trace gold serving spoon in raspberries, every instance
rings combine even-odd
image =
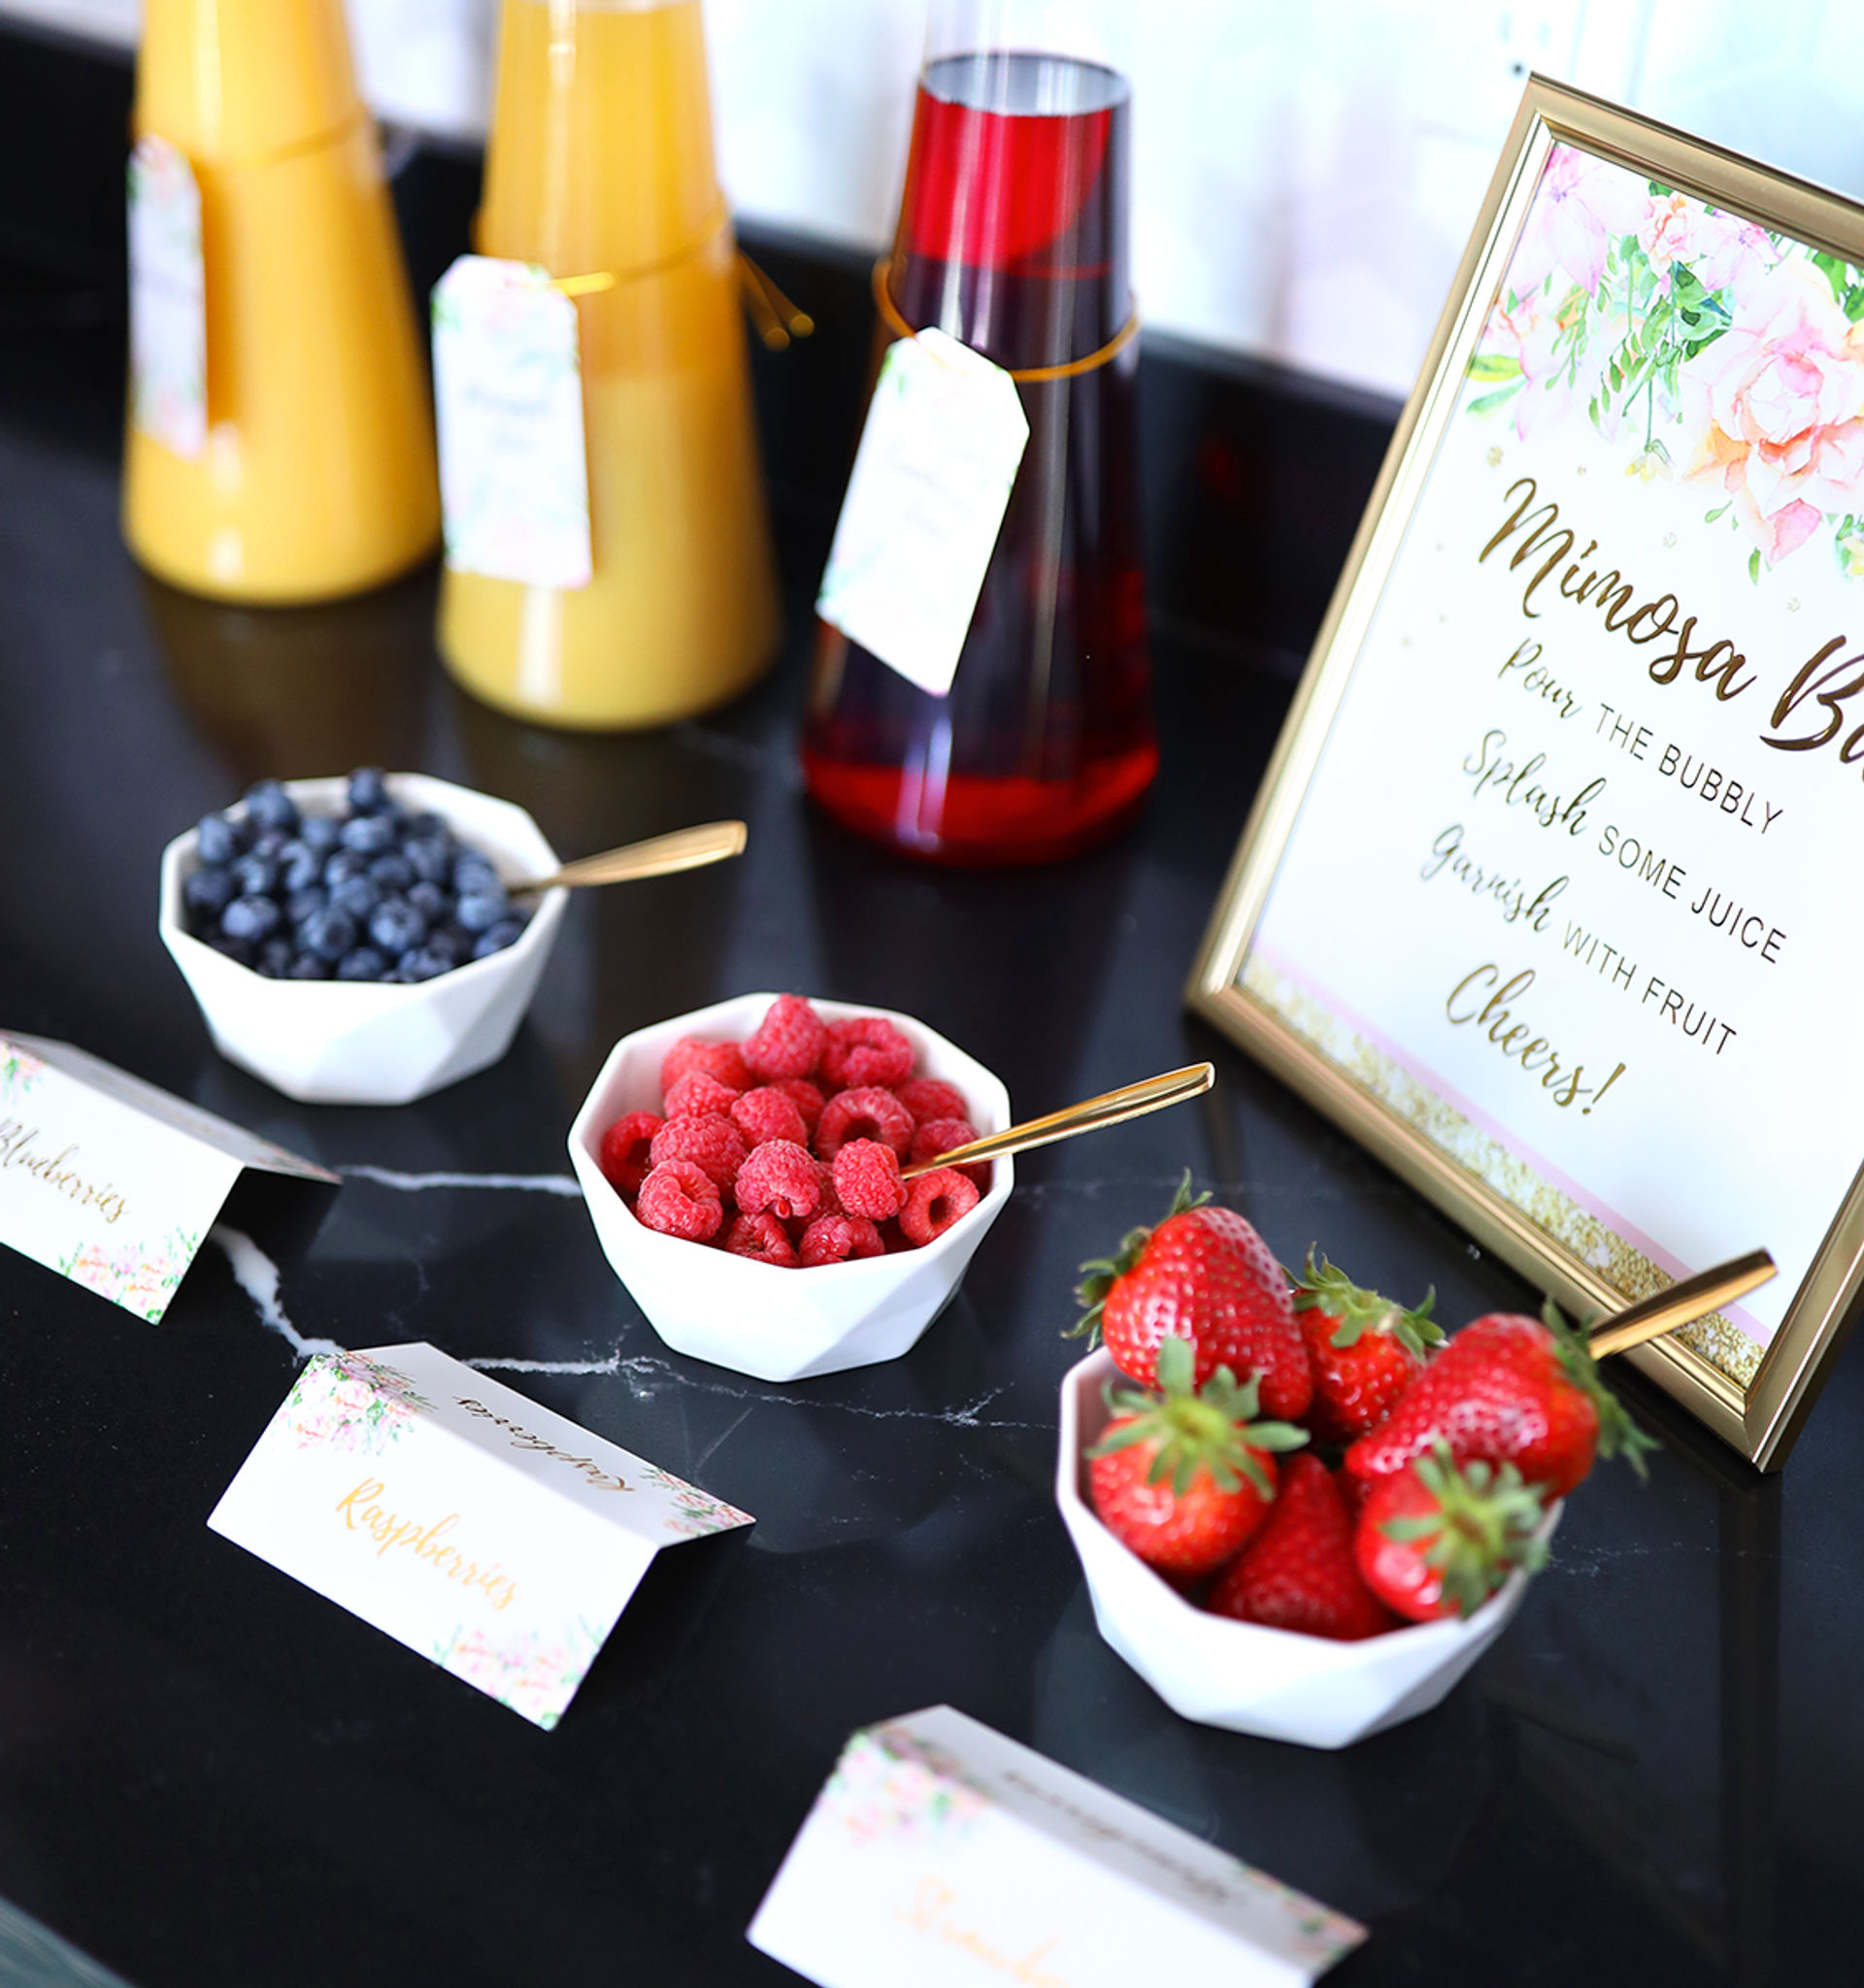
[[[570,862],[548,876],[506,884],[509,895],[537,893],[554,887],[588,887],[671,875],[733,858],[742,853],[748,842],[747,824],[741,820],[723,820],[690,827]]]

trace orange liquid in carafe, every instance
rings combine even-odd
[[[725,700],[748,686],[772,659],[778,631],[777,594],[756,456],[732,232],[715,174],[700,0],[649,7],[557,0],[504,0],[495,113],[478,246],[482,253],[539,263],[557,278],[613,274],[614,285],[578,296],[593,571],[588,586],[563,590],[449,570],[443,587],[439,643],[455,677],[488,703],[550,722],[596,727],[661,723]]]

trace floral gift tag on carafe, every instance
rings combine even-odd
[[[878,380],[817,602],[819,615],[925,691],[942,696],[949,692],[1028,437],[1028,424],[1009,373],[940,330],[929,329],[890,347]]]
[[[536,585],[581,588],[592,576],[579,331],[575,305],[540,266],[466,254],[456,260],[433,291],[434,378],[447,563],[455,569]]]
[[[172,143],[147,134],[135,144],[128,165],[128,234],[130,291],[131,413],[135,426],[181,457],[199,457],[206,444],[206,312],[200,191],[187,159]]]

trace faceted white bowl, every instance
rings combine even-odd
[[[517,942],[498,953],[416,984],[272,980],[238,963],[187,933],[182,895],[184,880],[198,866],[195,829],[168,844],[161,862],[159,935],[194,992],[218,1052],[293,1098],[306,1103],[395,1105],[412,1101],[484,1069],[505,1053],[535,991],[565,911],[569,891],[559,887],[544,894]],[[464,844],[485,855],[502,878],[515,881],[554,872],[560,861],[527,812],[513,804],[426,776],[400,773],[387,778],[389,794],[412,811],[439,813]],[[287,782],[284,789],[306,814],[337,814],[344,809],[347,783],[342,777]]]
[[[1435,1707],[1500,1634],[1520,1605],[1529,1576],[1518,1571],[1473,1616],[1410,1626],[1358,1641],[1341,1641],[1214,1615],[1188,1603],[1101,1524],[1087,1500],[1085,1456],[1110,1419],[1103,1391],[1118,1371],[1104,1348],[1071,1369],[1061,1384],[1057,1492],[1060,1510],[1082,1565],[1100,1635],[1179,1714],[1201,1723],[1320,1748],[1337,1749]],[[1549,1539],[1561,1509],[1555,1505],[1543,1525]]]
[[[634,1032],[616,1044],[571,1127],[568,1148],[604,1253],[661,1339],[677,1351],[769,1381],[784,1382],[890,1360],[909,1350],[951,1297],[976,1248],[1012,1192],[1015,1166],[1009,1158],[995,1160],[990,1188],[977,1207],[926,1246],[893,1254],[807,1269],[782,1269],[652,1231],[640,1224],[599,1169],[599,1145],[606,1127],[632,1110],[660,1110],[658,1073],[666,1054],[681,1036],[739,1042],[754,1031],[776,995],[749,994]],[[824,1020],[878,1013],[894,1022],[917,1051],[917,1073],[952,1082],[970,1104],[970,1121],[981,1135],[1011,1124],[1008,1091],[997,1077],[925,1025],[905,1014],[870,1007],[813,1001]]]

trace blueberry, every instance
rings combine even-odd
[[[460,894],[455,911],[456,921],[467,932],[477,934],[487,930],[510,915],[510,905],[502,888],[488,891],[478,891]]]
[[[473,959],[483,959],[513,944],[524,930],[524,921],[515,917],[500,920],[479,936],[473,949]]]
[[[290,832],[297,828],[299,821],[298,809],[277,779],[268,778],[251,786],[245,797],[248,818],[262,829],[276,829]]]
[[[354,919],[341,909],[327,908],[319,911],[302,922],[297,931],[298,944],[302,948],[332,964],[342,960],[356,944],[357,931]]]
[[[328,902],[328,893],[319,885],[315,884],[307,888],[291,893],[285,901],[286,919],[295,927],[300,926],[309,918],[325,908]]]
[[[359,920],[366,920],[383,896],[381,887],[367,875],[350,877],[330,889],[330,903]]]
[[[345,981],[378,981],[384,977],[388,963],[379,951],[369,946],[360,946],[350,952],[338,963],[335,978]]]
[[[196,870],[184,879],[183,886],[183,904],[188,910],[216,917],[236,894],[236,885],[231,872],[226,868],[215,866]]]
[[[274,828],[265,828],[254,836],[250,845],[250,851],[276,861],[292,840],[285,831]]]
[[[324,883],[333,888],[346,880],[367,875],[369,858],[352,849],[339,848],[327,858],[323,868],[322,877]]]
[[[277,903],[269,896],[254,894],[235,898],[221,914],[221,930],[229,938],[252,942],[266,939],[281,922],[282,912]]]
[[[279,857],[280,885],[287,893],[299,892],[318,883],[322,871],[324,856],[300,840],[287,843]]]
[[[380,769],[367,767],[354,770],[349,777],[348,787],[349,806],[353,815],[364,816],[372,815],[386,807],[388,799],[383,773]]]
[[[438,885],[449,882],[456,852],[449,838],[431,835],[411,835],[404,842],[401,853],[419,879]]]
[[[381,855],[391,847],[395,840],[395,824],[383,814],[356,814],[344,824],[342,831],[342,845],[367,857]]]
[[[341,821],[332,816],[313,816],[304,818],[299,831],[299,840],[308,847],[326,857],[339,846],[341,833]]]
[[[422,946],[409,950],[403,954],[395,970],[394,977],[405,982],[421,982],[438,977],[452,969],[453,961],[445,957],[431,946]]]
[[[285,977],[292,959],[294,950],[290,941],[282,937],[274,937],[264,941],[259,947],[256,963],[257,972],[268,977],[281,978]]]
[[[250,965],[254,954],[254,948],[250,943],[219,931],[210,931],[202,934],[203,942],[216,950],[242,965]]]
[[[330,962],[315,953],[309,951],[296,953],[292,958],[283,977],[296,980],[324,980],[330,978],[332,970]]]
[[[245,825],[232,823],[222,814],[216,812],[202,816],[197,828],[197,852],[204,865],[229,865],[243,850],[249,839]]]
[[[430,811],[424,811],[408,816],[404,832],[411,838],[435,839],[450,842],[450,833],[443,816]]]
[[[449,968],[458,965],[465,955],[467,947],[462,942],[462,936],[454,928],[443,927],[430,931],[424,943],[424,949],[445,960]]]
[[[411,884],[405,894],[407,899],[431,924],[442,920],[449,908],[449,896],[437,882],[422,880]]]
[[[455,892],[461,895],[483,893],[503,888],[492,866],[483,856],[472,851],[468,851],[458,857],[454,864],[451,881]]]
[[[404,892],[416,881],[416,873],[405,857],[391,850],[373,859],[369,866],[369,874],[385,891]]]
[[[279,886],[279,865],[275,859],[254,849],[237,860],[232,867],[231,875],[240,894],[248,896],[270,896]]]
[[[427,920],[402,897],[386,897],[370,914],[367,929],[371,942],[391,956],[398,956],[420,944],[427,935]]]

